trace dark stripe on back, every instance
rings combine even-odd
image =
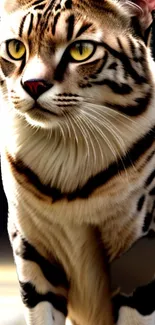
[[[34,247],[26,241],[27,240],[22,239],[22,247],[20,251],[17,247],[17,251],[15,253],[24,259],[27,260],[37,263],[40,267],[43,273],[45,278],[54,286],[56,287],[61,286],[67,289],[69,288],[69,283],[67,279],[66,274],[62,266],[60,265],[53,258],[53,262],[50,262],[40,255]]]
[[[15,170],[19,173],[26,175],[29,182],[31,182],[39,191],[48,196],[52,198],[53,203],[64,198],[69,201],[73,200],[77,198],[87,198],[99,187],[105,184],[109,181],[115,176],[125,169],[133,166],[137,161],[147,150],[151,148],[155,140],[155,125],[152,129],[135,143],[125,156],[109,165],[109,167],[96,175],[90,178],[82,188],[78,188],[74,191],[70,193],[63,193],[60,189],[46,185],[42,184],[38,177],[31,169],[27,167],[20,161],[14,161],[11,156],[10,157],[8,153],[8,159]]]
[[[20,288],[22,300],[25,305],[29,308],[33,308],[38,304],[41,302],[46,301],[51,303],[53,307],[60,311],[61,312],[66,316],[67,316],[67,302],[66,298],[57,295],[51,292],[49,292],[45,294],[39,294],[36,290],[34,286],[29,282],[25,283],[19,282],[20,284]]]
[[[67,20],[68,26],[67,37],[67,41],[70,41],[71,40],[73,35],[74,27],[75,20],[74,15],[71,15]]]

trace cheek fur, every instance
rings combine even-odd
[[[10,77],[14,71],[16,67],[14,63],[8,61],[3,58],[0,58],[0,64],[2,71],[5,76],[6,77]]]
[[[77,68],[77,71],[81,77],[85,78],[86,76],[86,78],[91,76],[91,75],[95,74],[97,70],[100,65],[101,60],[96,60],[96,61],[81,65]]]

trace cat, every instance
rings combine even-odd
[[[69,0],[2,0],[1,6],[0,41],[1,119],[2,145],[1,154],[3,183],[9,206],[8,230],[16,265],[22,300],[25,306],[26,323],[30,325],[63,325],[67,316],[74,325],[111,325],[115,323],[109,272],[109,264],[124,253],[140,238],[149,232],[153,223],[155,184],[155,136],[155,74],[154,64],[150,51],[150,29],[154,2],[139,1],[135,4],[129,1]]]

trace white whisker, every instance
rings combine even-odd
[[[119,157],[119,158],[122,163],[122,165],[126,175],[126,178],[129,184],[129,180],[128,173],[124,164],[122,157],[120,153],[115,146],[115,148],[114,148],[107,137],[106,136],[99,127],[94,123],[94,127],[99,134],[100,132],[100,134],[107,144],[114,156],[117,161],[117,157]],[[104,123],[100,125],[103,125],[109,132],[109,134],[112,134],[115,141],[116,141],[115,145],[118,144],[121,149],[121,146],[119,142],[118,137],[116,137],[116,135],[112,130],[111,128],[107,126],[107,123],[102,122]],[[92,115],[87,113],[87,114],[91,120],[92,119],[95,120],[96,123],[96,118]],[[106,137],[106,141],[105,138],[105,136]],[[117,152],[117,156],[116,154]],[[90,122],[91,124],[91,121]]]
[[[101,147],[101,145],[98,139],[93,131],[93,127],[92,126],[89,122],[90,122],[89,119],[88,120],[84,114],[83,115],[83,120],[86,125],[86,128],[87,126],[91,133],[90,141],[92,137],[97,141],[95,142],[97,142],[101,157],[103,163],[105,159],[106,161],[106,166],[108,165],[107,162],[106,156],[104,154],[103,156],[103,151]],[[94,148],[94,145],[93,146]]]
[[[72,128],[76,143],[77,143],[77,147],[79,142],[78,138],[74,125],[74,123],[72,121],[72,115],[68,113],[67,115],[66,113],[66,118],[67,118]]]

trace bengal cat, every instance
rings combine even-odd
[[[153,226],[155,187],[155,73],[154,64],[150,51],[150,33],[154,0],[148,2],[139,0],[136,4],[129,1],[101,0],[1,0],[0,46],[1,104],[1,133],[2,145],[1,156],[3,181],[9,207],[8,231],[13,250],[26,318],[28,325],[64,325],[67,316],[75,325],[113,325],[117,320],[120,325],[122,321],[114,318],[114,306],[110,284],[109,264],[130,248],[137,239],[147,234]],[[134,298],[131,305],[135,308]],[[131,319],[130,325],[135,325]],[[137,325],[143,324],[138,320]]]

